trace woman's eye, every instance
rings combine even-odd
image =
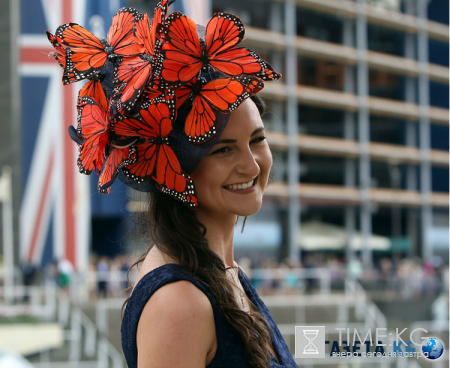
[[[261,136],[263,137],[259,137],[251,141],[251,143],[258,143],[264,141],[266,138],[266,136]]]
[[[230,147],[223,147],[213,152],[212,154],[224,154],[228,152],[229,148]]]

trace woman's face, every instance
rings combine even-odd
[[[208,154],[201,161],[191,176],[195,183],[198,200],[198,211],[213,214],[248,216],[257,212],[261,207],[263,194],[268,181],[270,169],[272,165],[272,156],[267,142],[265,138],[265,130],[258,110],[254,102],[249,97],[231,114],[227,125],[217,142]]]

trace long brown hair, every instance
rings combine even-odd
[[[204,283],[216,301],[223,314],[232,326],[237,330],[245,345],[246,354],[250,367],[261,368],[270,366],[270,358],[268,347],[271,346],[270,327],[262,315],[253,304],[252,312],[248,314],[240,309],[234,296],[233,289],[236,287],[226,275],[225,265],[221,258],[209,248],[206,236],[207,228],[196,218],[196,213],[179,202],[160,192],[149,193],[149,210],[138,218],[138,222],[142,221],[146,224],[151,244],[128,271],[127,278],[131,269],[143,262],[154,245],[163,253],[177,260],[179,264],[187,268],[192,276]],[[265,103],[257,95],[252,97],[261,115],[265,110]],[[129,299],[127,297],[122,308],[122,313]],[[130,287],[126,289],[131,290],[132,286],[128,278]]]

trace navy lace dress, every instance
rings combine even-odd
[[[191,276],[183,266],[173,263],[169,263],[154,269],[142,277],[135,287],[124,312],[121,328],[122,347],[129,368],[137,368],[138,354],[136,342],[136,336],[139,319],[145,305],[153,293],[159,288],[168,283],[183,280],[190,281],[206,294],[212,304],[214,315],[217,338],[217,350],[214,358],[206,368],[248,368],[249,366],[246,358],[244,345],[238,333],[226,319],[220,311],[213,298],[204,284]],[[243,271],[239,268],[239,278],[248,297],[268,321],[274,333],[272,337],[273,347],[281,360],[280,365],[271,353],[271,368],[298,368],[281,334],[263,301],[260,299],[250,281]]]

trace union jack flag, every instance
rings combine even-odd
[[[68,259],[76,270],[84,270],[87,266],[90,232],[89,178],[79,174],[76,163],[77,155],[77,147],[69,138],[67,131],[69,125],[76,125],[76,99],[80,85],[62,86],[62,69],[49,54],[53,50],[45,34],[46,29],[54,32],[59,25],[68,22],[83,22],[86,9],[86,1],[57,0],[21,0],[21,33],[19,37],[20,59],[19,71],[21,77],[22,105],[22,163],[24,183],[19,222],[20,257],[22,261],[43,266],[53,259]]]

